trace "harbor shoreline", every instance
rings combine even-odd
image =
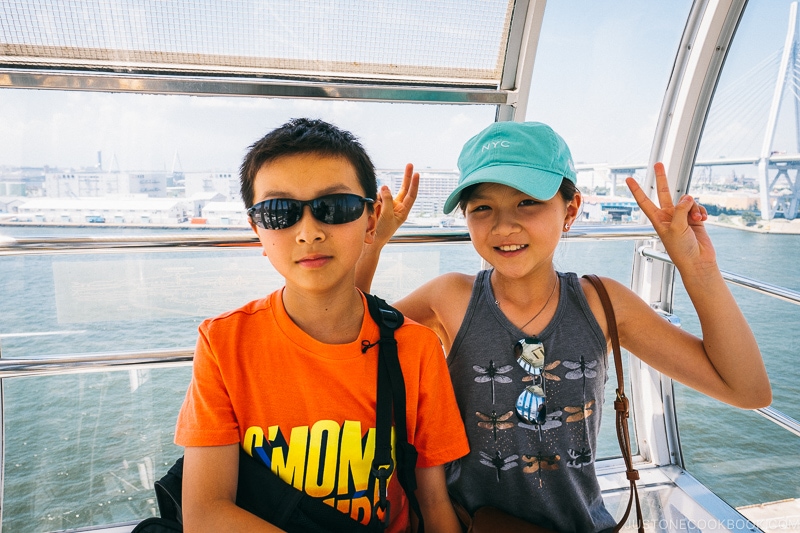
[[[767,221],[759,220],[749,226],[744,222],[740,216],[734,216],[722,215],[720,216],[709,216],[706,224],[722,227],[746,231],[756,233],[779,234],[795,235],[800,234],[800,219],[789,220],[781,219],[775,219]]]

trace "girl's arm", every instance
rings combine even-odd
[[[419,182],[419,174],[413,172],[413,164],[409,163],[406,167],[401,188],[396,197],[393,198],[388,187],[382,186],[379,192],[379,200],[382,206],[375,238],[373,244],[365,245],[360,259],[356,266],[356,286],[365,292],[370,292],[371,285],[378,263],[382,249],[407,218],[416,198]]]
[[[674,206],[663,165],[657,162],[655,170],[660,207],[656,207],[632,178],[628,178],[627,183],[644,214],[649,218],[677,269],[700,320],[702,340],[669,324],[634,293],[619,283],[607,281],[617,317],[621,344],[652,367],[679,381],[721,401],[743,408],[758,408],[771,404],[771,387],[756,340],[719,270],[714,250],[703,223],[708,218],[705,209],[698,205],[691,196],[685,195]]]
[[[278,532],[283,531],[235,505],[238,476],[239,444],[225,446],[199,447],[185,447],[184,470],[182,485],[183,515],[184,529],[187,533],[228,531],[233,532]]]
[[[445,351],[449,351],[451,345],[467,307],[474,277],[461,274],[451,273],[439,276],[428,282],[400,300],[391,304],[407,317],[434,330],[444,345]],[[363,291],[369,293],[382,249],[406,219],[416,198],[419,182],[419,174],[413,172],[413,164],[407,164],[405,170],[402,187],[394,199],[386,186],[380,189],[380,201],[382,205],[376,236],[373,244],[365,245],[356,268],[355,285]]]

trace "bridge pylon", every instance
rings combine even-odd
[[[778,118],[787,87],[793,95],[792,101],[794,108],[794,121],[797,149],[800,154],[800,102],[794,90],[796,80],[800,75],[797,65],[800,48],[798,41],[798,6],[796,1],[790,4],[789,23],[766,129],[758,164],[761,218],[765,220],[770,220],[780,213],[785,219],[793,219],[797,217],[800,200],[800,166],[797,161],[782,161],[773,149],[773,144]],[[779,195],[773,194],[774,187],[781,181],[787,182],[788,190]]]

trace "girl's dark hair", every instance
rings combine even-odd
[[[256,175],[263,165],[284,156],[313,153],[327,156],[342,157],[349,161],[354,168],[365,197],[377,199],[377,186],[374,165],[361,144],[353,134],[321,120],[298,118],[293,119],[270,132],[250,147],[240,168],[241,196],[247,209],[254,204],[254,181]],[[368,204],[368,209],[372,209],[372,204]]]
[[[575,184],[567,178],[563,178],[558,191],[564,201],[569,202],[573,200],[578,190]],[[459,200],[459,207],[463,213],[465,213],[467,204],[469,200],[474,193],[476,189],[482,183],[477,183],[465,188],[461,193]]]

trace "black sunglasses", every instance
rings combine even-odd
[[[256,225],[261,228],[271,230],[288,228],[299,222],[303,215],[304,206],[308,205],[314,218],[326,224],[343,224],[355,221],[362,216],[364,209],[364,204],[374,204],[374,199],[360,197],[356,194],[340,193],[327,195],[309,200],[301,200],[282,198],[268,199],[254,205],[247,210],[247,214]]]

